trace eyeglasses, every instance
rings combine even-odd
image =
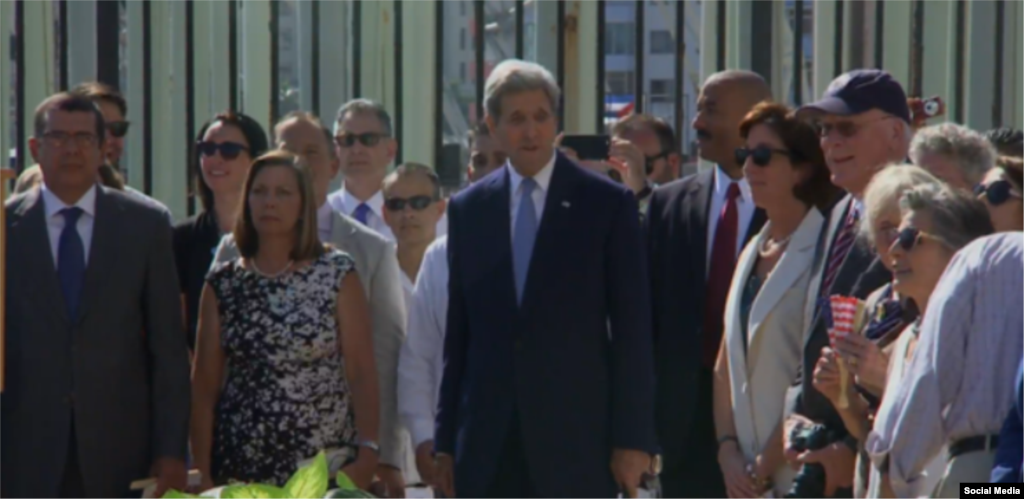
[[[1006,202],[1012,197],[1021,198],[1022,196],[1020,192],[1015,190],[1010,182],[1006,180],[997,180],[987,184],[978,184],[974,189],[974,193],[979,199],[984,198],[993,206],[999,206]]]
[[[432,204],[436,199],[430,196],[421,196],[414,196],[407,199],[394,197],[387,199],[384,204],[387,210],[395,212],[399,212],[404,210],[407,205],[415,211],[422,211]]]
[[[107,122],[106,125],[107,131],[113,136],[119,138],[124,137],[127,133],[129,129],[130,122],[126,121],[114,121],[112,122]]]
[[[913,250],[916,246],[920,244],[923,239],[930,238],[935,240],[945,245],[945,242],[937,237],[922,231],[914,227],[906,227],[897,234],[893,244],[899,246],[903,251],[908,252]]]
[[[354,146],[357,141],[367,147],[372,147],[377,145],[383,139],[388,137],[387,134],[372,132],[361,133],[361,134],[344,133],[335,137],[335,142],[339,147],[348,148]]]
[[[208,142],[199,142],[196,146],[198,152],[204,156],[211,157],[215,155],[218,151],[223,159],[230,160],[236,159],[241,153],[248,150],[248,146],[234,142],[224,142],[220,143]]]
[[[819,121],[814,124],[819,137],[824,138],[829,136],[834,129],[842,138],[851,138],[858,134],[863,128],[869,124],[887,119],[894,118],[890,115],[886,115],[872,120],[865,121],[861,123],[856,123],[852,121],[840,121],[833,123],[824,123]]]
[[[645,173],[649,176],[654,170],[654,166],[657,161],[663,158],[667,158],[671,154],[672,150],[667,150],[659,153],[655,155],[645,157]]]
[[[771,161],[773,155],[777,154],[789,157],[791,156],[790,151],[779,149],[770,148],[766,146],[759,146],[752,149],[744,148],[739,148],[735,150],[735,160],[740,165],[745,164],[748,158],[752,159],[753,163],[758,166],[763,167],[767,166]]]
[[[54,132],[47,132],[42,136],[50,145],[57,148],[61,148],[71,143],[79,147],[85,147],[97,145],[99,141],[97,136],[92,133],[72,133],[52,131]]]

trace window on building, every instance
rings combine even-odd
[[[652,79],[650,82],[650,90],[649,94],[652,103],[660,103],[673,102],[675,95],[675,86],[673,85],[674,81],[666,79]]]
[[[465,27],[460,30],[460,50],[465,50],[466,48],[466,36],[467,36]]]
[[[674,53],[674,41],[671,32],[668,30],[652,30],[650,33],[650,41],[649,39],[650,50],[652,54],[670,54]]]
[[[634,50],[635,28],[635,24],[631,22],[621,22],[619,23],[608,23],[605,35],[605,51],[606,55],[626,55],[633,54]]]
[[[607,71],[605,77],[608,95],[624,96],[634,94],[634,73],[631,71]]]

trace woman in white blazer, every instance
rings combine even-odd
[[[740,126],[746,146],[737,150],[737,162],[742,162],[755,205],[766,211],[768,222],[738,257],[725,312],[723,342],[715,369],[714,408],[719,445],[718,458],[730,497],[781,496],[788,490],[794,473],[783,458],[782,427],[786,391],[795,380],[813,307],[808,307],[808,287],[826,220],[823,214],[842,194],[831,182],[815,130],[808,124],[797,120],[786,105],[764,102],[752,109]]]

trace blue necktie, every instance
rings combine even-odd
[[[517,295],[517,303],[521,304],[527,275],[538,228],[538,223],[535,206],[532,197],[532,193],[537,186],[536,182],[531,178],[524,178],[521,184],[521,196],[516,216],[513,237],[513,259],[515,283]]]
[[[72,207],[61,210],[65,223],[58,242],[57,268],[58,276],[69,318],[73,321],[77,319],[85,271],[85,254],[84,245],[77,228],[77,223],[83,212],[79,207]]]
[[[370,211],[370,207],[365,203],[360,203],[357,207],[354,212],[354,218],[361,223],[368,226],[368,215]]]

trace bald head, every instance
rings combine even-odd
[[[741,174],[741,165],[735,164],[734,153],[735,149],[742,146],[743,142],[739,132],[739,124],[754,105],[762,101],[772,99],[770,87],[763,77],[756,73],[744,70],[727,70],[710,75],[701,89],[697,105],[698,111],[692,125],[697,133],[700,156],[704,159],[721,165],[727,172],[737,177]]]

